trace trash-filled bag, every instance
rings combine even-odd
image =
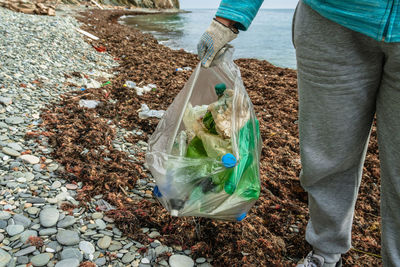
[[[146,155],[146,162],[155,180],[157,185],[154,189],[154,193],[166,209],[174,216],[192,216],[207,217],[226,220],[242,220],[258,198],[260,193],[259,167],[261,147],[259,127],[252,104],[243,85],[239,68],[232,60],[233,48],[227,48],[214,61],[210,68],[203,68],[199,64],[186,84],[165,113],[149,141],[149,146]]]

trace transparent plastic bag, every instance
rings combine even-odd
[[[229,47],[215,59],[212,66],[206,69],[198,65],[189,80],[170,106],[161,120],[148,142],[149,146],[146,155],[146,162],[157,184],[153,191],[164,207],[174,216],[190,216],[207,217],[226,220],[242,220],[258,198],[260,193],[259,167],[261,148],[261,142],[258,122],[251,102],[243,85],[238,66],[232,60],[233,48]]]

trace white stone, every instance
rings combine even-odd
[[[193,267],[194,265],[194,260],[189,257],[184,255],[180,255],[176,254],[177,255],[172,255],[169,259],[169,263],[171,267]]]
[[[85,241],[81,241],[79,244],[79,246],[80,250],[86,254],[93,254],[95,251],[95,249],[91,242]]]
[[[25,162],[31,164],[38,164],[40,161],[41,160],[37,157],[33,155],[29,155],[27,154],[25,155],[21,155],[20,158]]]

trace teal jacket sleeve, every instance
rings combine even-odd
[[[237,22],[236,26],[240,30],[247,30],[257,13],[260,7],[264,0],[222,0],[216,14],[216,16],[232,20]]]

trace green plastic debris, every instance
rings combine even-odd
[[[104,83],[100,86],[105,86],[111,84],[111,83],[112,82],[108,81]]]
[[[254,145],[260,143],[260,140],[256,141],[255,138],[260,138],[259,124],[258,120],[249,120],[239,131],[239,148],[239,155],[240,159],[239,164],[235,167],[228,180],[226,181],[224,189],[227,194],[237,194],[247,200],[258,199],[260,192],[260,183],[258,175],[258,162],[250,152],[259,149]]]
[[[212,113],[209,111],[208,110],[203,119],[203,123],[204,125],[210,133],[214,134],[218,134],[215,127],[215,122],[213,118]]]
[[[193,139],[188,145],[186,157],[191,158],[196,158],[194,159],[201,158],[206,158],[207,156],[207,154],[201,139],[196,136]]]
[[[223,95],[223,94],[226,89],[226,84],[224,83],[220,83],[216,85],[215,84],[215,89],[216,93],[219,97]]]

